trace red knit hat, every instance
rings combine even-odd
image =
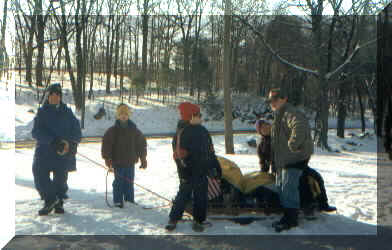
[[[189,102],[182,102],[184,103],[180,103],[178,107],[179,111],[180,111],[181,119],[185,121],[190,121],[192,118],[192,116],[200,113],[200,107],[197,105],[193,104]]]

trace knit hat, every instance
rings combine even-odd
[[[258,130],[259,132],[260,127],[264,124],[272,125],[271,124],[271,123],[266,120],[261,119],[257,121],[256,122],[255,127],[257,132]]]
[[[193,115],[201,114],[200,113],[200,107],[197,105],[188,102],[184,102],[180,104],[179,104],[178,108],[180,112],[181,118],[181,119],[185,121],[189,121],[191,120]]]
[[[131,115],[131,111],[129,107],[127,107],[129,106],[125,104],[121,104],[117,106],[116,113],[116,118],[118,119],[121,114],[126,114],[129,118]]]
[[[48,96],[49,95],[53,94],[51,93],[54,93],[58,94],[61,98],[62,94],[62,89],[60,84],[58,83],[54,83],[50,85],[49,85],[47,89]]]

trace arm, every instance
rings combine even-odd
[[[297,113],[288,118],[287,123],[288,127],[290,131],[290,137],[288,141],[288,145],[289,149],[293,152],[300,150],[300,147],[304,142],[306,138],[306,134],[308,127],[308,123],[306,119],[303,115]]]
[[[67,138],[69,141],[74,143],[79,144],[80,143],[82,134],[81,133],[81,129],[79,121],[75,116],[75,115],[71,113],[71,120],[72,124],[71,129],[71,134],[69,138]]]
[[[38,141],[39,143],[48,144],[52,143],[56,136],[55,135],[51,133],[51,131],[46,128],[43,121],[42,116],[42,111],[38,111],[38,112],[34,119],[34,123],[32,131],[32,137]]]
[[[105,133],[102,140],[101,153],[103,159],[109,159],[111,160],[113,156],[112,154],[114,141],[114,130],[113,128],[109,128]]]

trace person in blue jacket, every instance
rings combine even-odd
[[[54,208],[56,213],[64,213],[63,202],[68,188],[67,181],[68,171],[76,171],[76,156],[77,146],[81,139],[81,131],[80,124],[70,108],[62,102],[62,92],[61,85],[57,83],[49,86],[47,90],[47,99],[42,107],[38,111],[34,121],[32,132],[32,136],[36,141],[36,145],[33,164],[33,172],[35,185],[37,190],[45,202],[44,207],[39,211],[39,215],[48,215]],[[53,179],[50,178],[50,172],[53,172]]]

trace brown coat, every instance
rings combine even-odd
[[[128,165],[137,163],[139,159],[142,160],[146,160],[147,150],[147,145],[145,137],[132,121],[128,120],[128,127],[122,128],[117,120],[115,125],[109,128],[105,133],[103,138],[101,150],[102,158],[112,160],[113,165],[118,164],[124,165]]]

